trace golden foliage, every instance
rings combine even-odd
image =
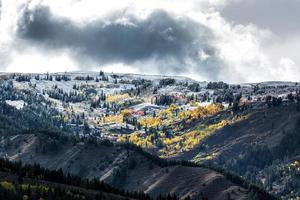
[[[161,125],[162,124],[162,120],[160,118],[156,117],[144,117],[146,118],[141,118],[143,119],[139,120],[139,124],[140,122],[141,126],[146,127],[156,127]]]
[[[223,110],[224,108],[222,104],[209,104],[211,105],[204,106],[200,106],[194,109],[186,111],[179,113],[179,118],[182,120],[190,118],[191,119],[198,119],[202,117],[208,116],[209,115],[213,115]]]
[[[224,108],[225,107],[221,104],[212,104],[205,106],[205,107],[209,115],[212,115],[217,113],[223,110]]]
[[[121,111],[121,114],[125,117],[131,117],[132,115],[131,111],[127,109],[125,109]]]
[[[123,123],[123,115],[121,114],[117,115],[111,115],[103,118],[103,123],[119,123],[117,124]]]
[[[195,130],[184,133],[180,135],[173,136],[172,138],[168,138],[161,132],[158,133],[160,142],[161,140],[161,145],[159,152],[160,156],[165,157],[173,156],[177,155],[180,151],[188,151],[192,149],[197,145],[204,139],[212,134],[217,130],[223,127],[229,123],[224,120],[214,124],[205,126],[200,130]],[[129,136],[123,136],[118,139],[119,142],[130,142],[144,148],[151,148],[155,147],[154,134],[147,135],[135,132]]]
[[[228,122],[224,120],[223,120],[218,123],[207,126],[202,129],[204,130],[194,130],[183,134],[178,136],[174,136],[173,138],[166,138],[162,139],[162,141],[165,146],[165,148],[161,149],[160,152],[162,156],[170,156],[175,155],[181,151],[188,151],[192,149],[197,145],[204,139],[212,134],[217,130],[223,127],[228,124]]]
[[[151,141],[151,135],[145,137],[141,137],[140,134],[136,133],[134,133],[129,136],[128,141],[132,143],[137,145],[138,146],[145,148],[153,148],[154,146]]]
[[[178,108],[175,104],[171,104],[168,108],[160,111],[159,113],[159,117],[164,118],[166,118],[170,120],[172,119],[176,110],[178,110]]]
[[[107,97],[107,101],[111,103],[114,102],[116,102],[121,101],[129,98],[130,97],[128,93],[124,93],[126,94],[122,94],[108,95]]]

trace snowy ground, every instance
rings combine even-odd
[[[23,109],[24,105],[25,107],[25,102],[22,100],[7,100],[5,101],[6,103],[7,104],[14,107],[19,110],[19,109]]]

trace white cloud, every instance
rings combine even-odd
[[[70,71],[78,69],[77,64],[72,61],[69,56],[65,52],[61,52],[58,54],[47,54],[47,59],[45,59],[45,55],[43,54],[39,54],[37,50],[34,50],[33,53],[28,52],[24,53],[20,53],[16,52],[13,53],[12,57],[17,58],[12,60],[9,66],[10,67],[5,70],[8,72],[13,72],[34,73],[56,72],[59,72]]]
[[[219,69],[217,78],[225,81],[234,82],[249,82],[269,80],[288,80],[299,81],[299,65],[300,60],[295,59],[296,55],[288,55],[297,53],[289,51],[293,48],[293,43],[289,42],[284,43],[285,47],[281,48],[280,43],[274,43],[275,37],[273,33],[267,30],[260,29],[255,24],[239,25],[233,24],[225,20],[220,14],[220,9],[230,2],[235,0],[188,0],[184,1],[164,0],[111,0],[109,1],[99,0],[10,0],[0,0],[2,4],[0,23],[0,69],[5,69],[5,71],[20,71],[24,72],[45,71],[55,71],[76,70],[79,68],[78,64],[73,60],[68,51],[52,52],[48,52],[42,51],[20,41],[15,35],[16,28],[22,8],[26,5],[32,10],[37,5],[42,5],[49,6],[50,9],[56,16],[65,17],[72,20],[80,25],[112,14],[116,11],[120,11],[127,14],[133,15],[139,18],[145,18],[153,11],[157,9],[164,10],[179,18],[183,17],[187,17],[209,28],[214,35],[213,46],[217,48],[216,54],[223,62],[223,66],[217,66],[213,70]],[[142,62],[135,62],[135,66],[128,66],[123,63],[118,63],[111,66],[103,66],[105,70],[124,72],[140,73],[142,68],[135,67],[139,64],[142,65],[146,64]],[[183,74],[203,80],[209,80],[213,78],[208,75],[200,73],[201,65],[187,60],[188,70]],[[117,22],[127,26],[136,26],[124,16],[117,21]],[[199,56],[203,61],[208,60],[209,56],[206,52],[200,51]],[[153,60],[148,62],[147,65],[163,65],[163,63],[157,63]],[[277,72],[284,73],[284,76],[279,76]],[[16,49],[16,45],[23,47]],[[175,39],[170,36],[170,40]],[[279,49],[285,49],[285,52]],[[93,64],[87,60],[87,63]]]
[[[287,57],[282,57],[284,58],[280,58],[280,62],[279,60],[280,66],[277,71],[275,71],[276,76],[279,77],[280,77],[281,80],[287,80],[285,81],[294,80],[299,80],[300,69],[292,59]],[[292,72],[294,73],[291,73]]]
[[[118,63],[116,64],[109,65],[103,66],[102,65],[101,69],[106,72],[121,73],[130,73],[134,74],[136,73],[140,73],[137,69],[131,66],[126,65],[122,63]],[[93,70],[97,70],[99,69],[95,69]]]

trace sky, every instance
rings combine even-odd
[[[300,58],[298,54],[300,50],[300,0],[129,0],[0,0],[0,72],[36,72],[91,71],[103,70],[107,72],[178,75],[187,76],[202,81],[224,81],[233,83],[269,81],[300,81]]]

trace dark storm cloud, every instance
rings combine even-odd
[[[300,32],[300,11],[299,13],[300,5],[300,0],[239,0],[228,4],[221,12],[224,17],[236,23],[247,24],[252,23],[257,25],[263,28],[269,29],[276,34],[281,35],[292,35]]]
[[[157,65],[152,68],[160,72],[185,72],[190,65],[190,63],[197,68],[198,72],[212,79],[216,79],[218,75],[220,63],[218,56],[218,51],[210,44],[213,39],[213,35],[208,28],[187,18],[176,18],[164,11],[159,10],[155,11],[145,19],[140,19],[132,15],[128,15],[120,13],[115,13],[105,19],[97,20],[83,25],[79,25],[68,19],[54,16],[47,7],[38,6],[33,10],[27,10],[19,20],[17,34],[19,38],[32,45],[37,45],[46,49],[54,50],[61,49],[70,49],[76,54],[75,58],[81,64],[84,57],[93,61],[99,64],[122,63],[133,65],[149,60],[155,60]],[[201,51],[209,56],[204,59],[199,56]],[[143,66],[135,66],[144,70]],[[164,67],[159,65],[163,63]]]

